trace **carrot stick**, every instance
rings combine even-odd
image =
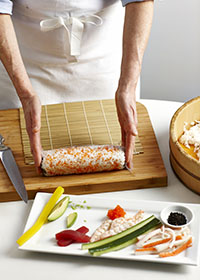
[[[155,251],[157,250],[153,247],[149,247],[151,248],[139,248],[134,251],[137,252],[144,252],[151,251]]]
[[[135,255],[146,255],[155,254],[157,252],[155,248],[151,247],[153,248],[140,248],[135,250]]]
[[[153,242],[149,243],[143,246],[143,248],[147,248],[156,246],[157,245],[169,242],[171,239],[172,238],[168,238],[160,240]],[[175,237],[177,238],[174,240],[181,240],[182,238],[180,235]]]
[[[143,246],[143,248],[148,248],[153,247],[157,245],[165,243],[171,240],[171,238],[165,238],[167,239],[163,239],[150,243],[149,243]]]
[[[177,235],[175,240],[182,240],[182,236],[181,235]]]
[[[161,257],[166,257],[175,256],[177,255],[188,248],[189,247],[191,246],[192,240],[192,236],[188,241],[181,246],[171,252],[162,252],[158,255]]]

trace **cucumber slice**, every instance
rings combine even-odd
[[[67,208],[69,203],[70,197],[68,196],[66,196],[58,202],[54,207],[50,213],[47,219],[49,220],[47,221],[53,221],[57,219],[63,215]]]
[[[156,218],[155,219],[151,221],[147,224],[133,232],[129,234],[128,235],[114,241],[104,245],[90,249],[89,248],[89,253],[95,256],[99,256],[105,253],[122,249],[137,242],[137,236],[138,236],[145,233],[155,229],[161,226],[162,225],[160,221]]]
[[[107,244],[123,237],[126,236],[131,233],[142,227],[147,224],[151,221],[155,219],[161,222],[153,215],[148,218],[135,225],[134,226],[127,229],[117,234],[110,237],[106,238],[102,240],[97,241],[89,243],[82,244],[82,249],[89,249],[101,246]]]
[[[108,253],[112,251],[115,251],[120,250],[129,246],[137,242],[137,238],[132,239],[134,240],[129,240],[121,244],[117,245],[114,247],[110,247],[97,251],[99,250],[89,249],[89,253],[94,256],[99,256],[103,254]]]
[[[67,228],[69,228],[74,224],[76,220],[78,215],[77,212],[72,212],[74,213],[69,214],[67,218]]]

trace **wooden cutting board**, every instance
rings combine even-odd
[[[38,191],[53,192],[57,186],[61,186],[65,188],[65,193],[72,194],[83,194],[104,192],[128,190],[141,188],[162,187],[167,186],[167,175],[152,126],[146,109],[143,104],[137,103],[138,121],[138,128],[139,138],[142,145],[143,153],[134,156],[134,173],[132,174],[127,170],[116,171],[91,174],[72,175],[52,177],[42,177],[37,174],[33,165],[29,165],[25,164],[22,146],[22,142],[20,128],[19,109],[4,110],[0,111],[0,133],[5,137],[5,144],[11,148],[22,175],[28,194],[29,199],[33,199]],[[1,162],[0,163],[0,201],[7,201],[20,200],[20,199],[8,177]]]

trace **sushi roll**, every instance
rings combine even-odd
[[[107,145],[97,146],[91,145],[93,146],[75,146],[57,149],[53,150],[43,151],[41,166],[41,169],[44,176],[51,176],[73,174],[79,174],[99,172],[104,171],[119,170],[125,168],[125,156],[124,149],[119,146],[115,146]]]

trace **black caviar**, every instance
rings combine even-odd
[[[169,224],[177,226],[186,224],[187,222],[187,220],[184,214],[177,212],[171,212],[167,220]]]

